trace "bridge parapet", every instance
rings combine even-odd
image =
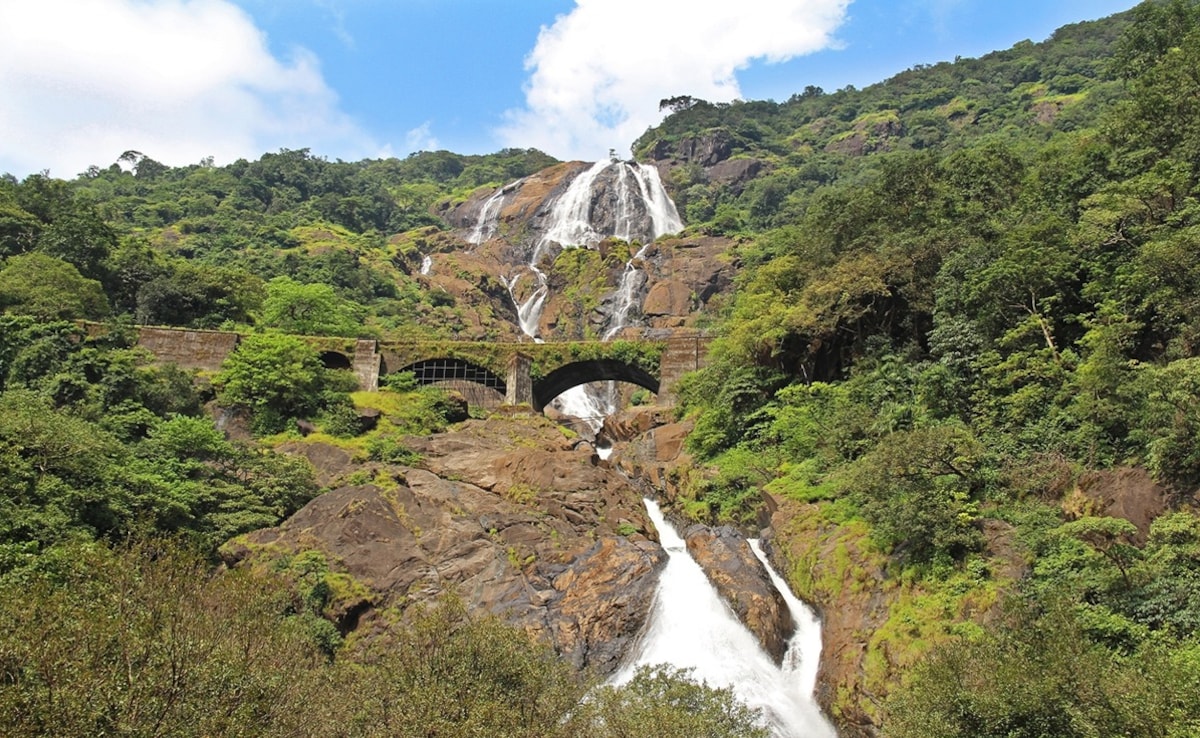
[[[236,348],[241,338],[239,334],[225,331],[167,328],[143,327],[138,329],[137,345],[153,354],[159,361],[175,364],[182,368],[214,372],[218,370],[226,357]]]
[[[535,343],[531,342],[443,341],[382,342],[379,348],[383,361],[382,374],[402,371],[418,362],[434,359],[454,359],[469,363],[492,372],[499,376],[507,376],[512,359],[519,355],[529,358],[529,371],[532,381],[538,382],[560,367],[575,362],[594,360],[615,360],[634,366],[657,376],[661,357],[667,346],[667,341],[657,340],[588,341]]]

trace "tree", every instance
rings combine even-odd
[[[622,738],[635,735],[645,735],[660,738],[692,738],[696,736],[711,738],[766,738],[770,733],[761,723],[761,712],[739,702],[730,689],[713,687],[694,681],[688,672],[660,665],[639,667],[634,676],[627,684],[618,687],[605,686],[595,690],[581,707],[587,718],[587,729],[582,733],[590,738]]]
[[[668,110],[672,113],[678,113],[689,109],[705,101],[686,95],[678,95],[660,100],[658,110]]]
[[[967,428],[954,422],[888,434],[849,469],[847,485],[860,499],[863,512],[874,527],[875,535],[902,555],[914,561],[925,561],[938,554],[959,558],[982,544],[982,538],[975,526],[977,511],[976,499],[982,485],[983,447]]]
[[[72,264],[40,253],[31,253],[9,258],[0,272],[0,308],[7,312],[31,315],[45,319],[101,318],[108,314],[109,308],[102,287],[98,281],[84,277]]]
[[[237,270],[180,260],[169,265],[159,275],[142,284],[136,293],[136,320],[141,324],[182,325],[205,327],[219,326],[226,321],[245,323],[262,302],[263,285],[258,278]]]
[[[258,432],[276,432],[283,429],[289,419],[309,416],[319,410],[325,402],[324,393],[333,386],[316,351],[298,337],[278,334],[257,334],[245,338],[227,359],[214,379],[220,401],[226,405],[241,407],[251,411]]]
[[[51,735],[75,738],[98,735],[157,736],[297,736],[287,727],[292,715],[315,713],[306,686],[319,657],[296,622],[280,618],[280,583],[235,572],[213,577],[206,562],[169,541],[148,541],[114,552],[92,545],[69,545],[47,567],[53,575],[0,584],[0,661],[4,678],[0,696],[0,733],[7,735]]]
[[[42,229],[43,225],[37,218],[20,207],[15,203],[0,199],[0,257],[8,256],[27,252],[33,248]]]
[[[360,319],[353,305],[338,296],[330,285],[322,283],[301,284],[284,275],[273,279],[265,285],[267,294],[262,309],[260,324],[287,332],[308,335],[354,336],[361,332]]]

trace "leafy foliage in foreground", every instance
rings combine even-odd
[[[0,583],[0,732],[9,735],[52,735],[67,738],[101,735],[360,737],[490,736],[520,738],[627,735],[623,728],[633,725],[656,736],[762,737],[756,713],[734,704],[727,693],[690,682],[685,674],[660,670],[641,672],[629,686],[601,688],[595,700],[583,700],[592,685],[548,650],[494,619],[469,617],[458,603],[447,601],[393,626],[370,644],[349,644],[330,661],[293,613],[302,608],[281,582],[238,572],[212,573],[202,560],[160,539],[111,550],[94,544],[66,548],[23,582]]]

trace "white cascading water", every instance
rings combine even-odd
[[[549,217],[546,229],[534,248],[533,258],[534,262],[554,243],[567,247],[588,247],[596,244],[605,237],[594,229],[591,218],[592,188],[599,175],[610,166],[622,166],[608,161],[599,161],[576,176],[554,205]]]
[[[747,705],[761,709],[774,738],[836,738],[836,733],[812,698],[820,650],[820,625],[809,609],[795,597],[768,564],[772,579],[789,606],[797,628],[781,667],[776,665],[753,636],[722,601],[674,528],[666,522],[656,502],[646,499],[646,507],[670,559],[661,574],[653,608],[637,650],[611,681],[617,685],[628,681],[638,666],[663,663],[692,671],[692,677],[717,687],[729,687]],[[766,562],[755,542],[755,553]]]
[[[636,261],[641,259],[649,246],[645,245],[632,258],[627,261],[619,283],[618,288],[613,297],[613,308],[610,318],[609,327],[603,335],[602,340],[607,341],[618,335],[627,326],[629,316],[632,311],[639,290],[644,280],[641,270],[636,266]]]
[[[507,277],[505,283],[516,307],[521,330],[536,341],[540,341],[540,318],[550,291],[547,281],[539,266],[548,251],[556,245],[565,248],[592,247],[608,235],[631,241],[645,233],[644,216],[650,219],[649,240],[682,230],[682,222],[654,167],[621,161],[599,161],[577,175],[555,203],[548,217],[546,229],[533,247],[527,267],[538,283],[523,301],[516,298],[516,287],[524,272]],[[561,413],[582,419],[595,433],[614,408],[617,393],[615,383],[609,382],[600,393],[582,387],[574,388],[560,395],[553,404]],[[627,326],[642,277],[634,262],[646,251],[644,246],[627,264],[613,299],[613,307],[603,339],[607,341]],[[601,233],[592,222],[593,191],[599,177],[610,167],[616,167],[612,233]],[[495,233],[504,194],[512,190],[511,185],[497,191],[482,206],[478,222],[469,240],[478,245]]]
[[[530,264],[531,269],[538,278],[540,283],[533,293],[523,302],[519,302],[514,291],[521,276],[519,273],[503,280],[517,309],[518,323],[523,333],[532,338],[538,343],[542,342],[539,332],[540,317],[544,303],[549,291],[542,272]]]
[[[429,275],[432,269],[433,261],[432,257],[428,255],[423,255],[422,262],[420,269],[420,275]]]
[[[499,189],[484,202],[476,226],[467,240],[471,243],[478,245],[483,243],[494,236],[498,228],[500,216],[504,198],[520,180]]]
[[[656,168],[637,164],[639,176],[635,177],[641,198],[652,223],[655,236],[682,231],[683,225],[673,202],[666,193]],[[636,264],[644,255],[650,244],[646,244],[628,260],[613,299],[613,306],[609,326],[602,339],[606,341],[618,335],[628,324],[628,318],[644,278]],[[626,170],[622,168],[620,180],[623,186],[627,179]],[[631,240],[629,224],[626,228],[625,240]]]
[[[533,247],[527,267],[537,280],[537,285],[524,301],[517,301],[515,288],[521,274],[513,275],[507,282],[509,292],[517,308],[521,330],[536,341],[541,341],[539,325],[543,308],[549,293],[547,281],[539,266],[547,250],[557,243],[564,247],[590,246],[601,239],[591,227],[590,220],[591,188],[598,174],[609,165],[603,162],[598,162],[577,176],[555,203],[549,216],[546,230]],[[477,229],[481,229],[487,206],[486,202]],[[497,196],[493,195],[488,204]]]

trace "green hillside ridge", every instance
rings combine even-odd
[[[1200,2],[1152,0],[1115,17],[1060,28],[1048,41],[909,70],[863,90],[806,88],[788,100],[715,104],[682,96],[663,101],[674,112],[632,145],[638,160],[658,160],[690,233],[731,236],[742,271],[716,326],[709,367],[685,380],[680,414],[695,424],[687,442],[699,469],[688,475],[675,511],[707,522],[756,523],[766,494],[774,500],[774,544],[795,591],[825,610],[828,634],[848,646],[826,655],[823,701],[846,736],[1185,736],[1200,733],[1200,445],[1200,75]],[[107,546],[164,533],[183,536],[206,557],[235,534],[278,523],[319,492],[308,468],[256,445],[225,441],[200,408],[219,393],[235,405],[236,365],[214,380],[150,365],[118,327],[129,322],[262,331],[262,356],[291,351],[273,332],[448,338],[502,334],[506,320],[481,300],[426,290],[416,276],[422,254],[439,253],[481,295],[500,291],[461,265],[438,209],[554,163],[532,149],[476,157],[429,151],[401,160],[330,162],[299,149],[219,166],[167,167],[136,152],[70,180],[0,177],[0,585],[0,711],[19,734],[81,735],[111,728],[83,706],[72,724],[48,722],[40,695],[58,674],[37,671],[30,611],[80,618],[76,582],[93,580],[101,598],[121,587],[98,573],[134,565]],[[402,435],[445,425],[446,398],[393,381],[386,423],[361,433],[345,379],[304,354],[288,365],[303,377],[250,368],[278,402],[255,409],[264,435],[310,415],[328,435],[365,458],[411,463]],[[329,629],[318,569],[288,571],[262,585],[293,603],[282,608],[233,591],[205,593],[278,614],[270,646],[328,688],[359,674],[384,706],[387,676],[418,668],[364,657]],[[563,320],[578,330],[601,291],[601,257],[576,253],[554,267],[582,311]],[[761,166],[750,179],[722,179],[684,153],[702,144]],[[541,654],[504,641],[524,666],[498,705],[536,688]],[[533,705],[527,715],[574,733],[559,702]],[[109,337],[85,339],[68,320],[113,318]],[[475,626],[456,619],[454,629],[476,653]],[[248,705],[229,720],[267,721],[259,706]],[[359,724],[395,731],[384,709]],[[1113,489],[1140,494],[1140,520]],[[546,735],[492,724],[490,735]],[[590,724],[620,726],[615,712]],[[248,685],[263,674],[243,662]],[[234,735],[231,724],[197,729]]]

